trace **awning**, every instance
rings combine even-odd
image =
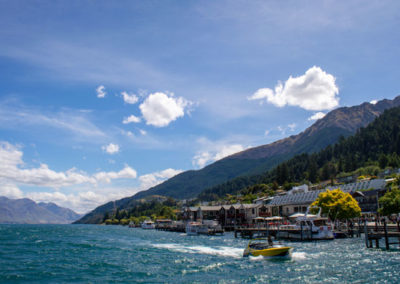
[[[291,218],[305,217],[305,213],[295,213],[291,215],[288,217]],[[307,217],[314,218],[312,217],[316,217],[316,215],[311,214],[307,214]]]

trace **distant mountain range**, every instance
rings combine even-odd
[[[82,216],[69,209],[61,207],[53,203],[37,203],[27,198],[19,199],[11,199],[4,197],[0,197],[0,223],[13,224],[66,224],[74,222]]]
[[[98,223],[100,216],[116,207],[127,208],[135,200],[154,195],[168,196],[178,199],[187,199],[194,198],[201,192],[206,189],[241,176],[249,176],[264,173],[280,163],[300,153],[313,153],[337,142],[341,136],[347,137],[353,134],[360,128],[366,126],[387,109],[400,106],[400,95],[392,100],[382,100],[374,104],[366,103],[356,106],[339,108],[330,112],[323,118],[317,121],[311,126],[299,134],[291,136],[273,143],[248,149],[220,160],[200,170],[194,170],[186,171],[148,190],[137,193],[136,195],[102,205],[80,219],[77,223]]]

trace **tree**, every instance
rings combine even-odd
[[[312,212],[318,211],[318,207],[322,208],[322,213],[328,215],[331,220],[335,221],[336,219],[343,220],[358,217],[361,215],[361,210],[359,206],[357,201],[348,193],[346,193],[339,189],[332,190],[328,190],[325,192],[321,192],[316,200],[311,204]]]
[[[104,215],[102,222],[103,223],[107,222],[105,221],[108,220],[110,218],[109,214],[107,211]]]
[[[393,186],[391,190],[386,193],[383,197],[379,198],[379,205],[380,203],[379,213],[385,216],[388,216],[395,213],[399,213],[400,211],[400,191],[398,187],[399,186]]]
[[[317,180],[318,176],[317,169],[317,165],[315,161],[315,160],[312,159],[310,162],[308,174],[308,178],[311,183],[315,183]]]
[[[379,157],[379,165],[381,169],[385,169],[388,163],[388,159],[386,155],[385,154],[381,154]]]

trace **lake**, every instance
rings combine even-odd
[[[110,282],[137,282],[152,283],[156,282],[193,283],[245,283],[260,282],[283,283],[336,283],[340,282],[371,283],[377,282],[400,283],[400,250],[387,251],[376,249],[365,249],[364,238],[344,239],[322,242],[288,242],[294,249],[291,259],[242,258],[242,252],[248,241],[241,239],[235,239],[233,233],[227,233],[223,236],[190,236],[180,233],[135,229],[119,226],[75,225],[0,225],[0,281],[5,283],[22,282],[58,283],[67,282],[87,283]]]

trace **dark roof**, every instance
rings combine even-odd
[[[310,191],[302,193],[290,194],[285,195],[281,196],[275,196],[273,200],[269,203],[269,205],[280,206],[280,205],[301,204],[309,204],[313,202],[318,197],[319,193],[320,193],[326,190],[319,190],[317,191]]]

